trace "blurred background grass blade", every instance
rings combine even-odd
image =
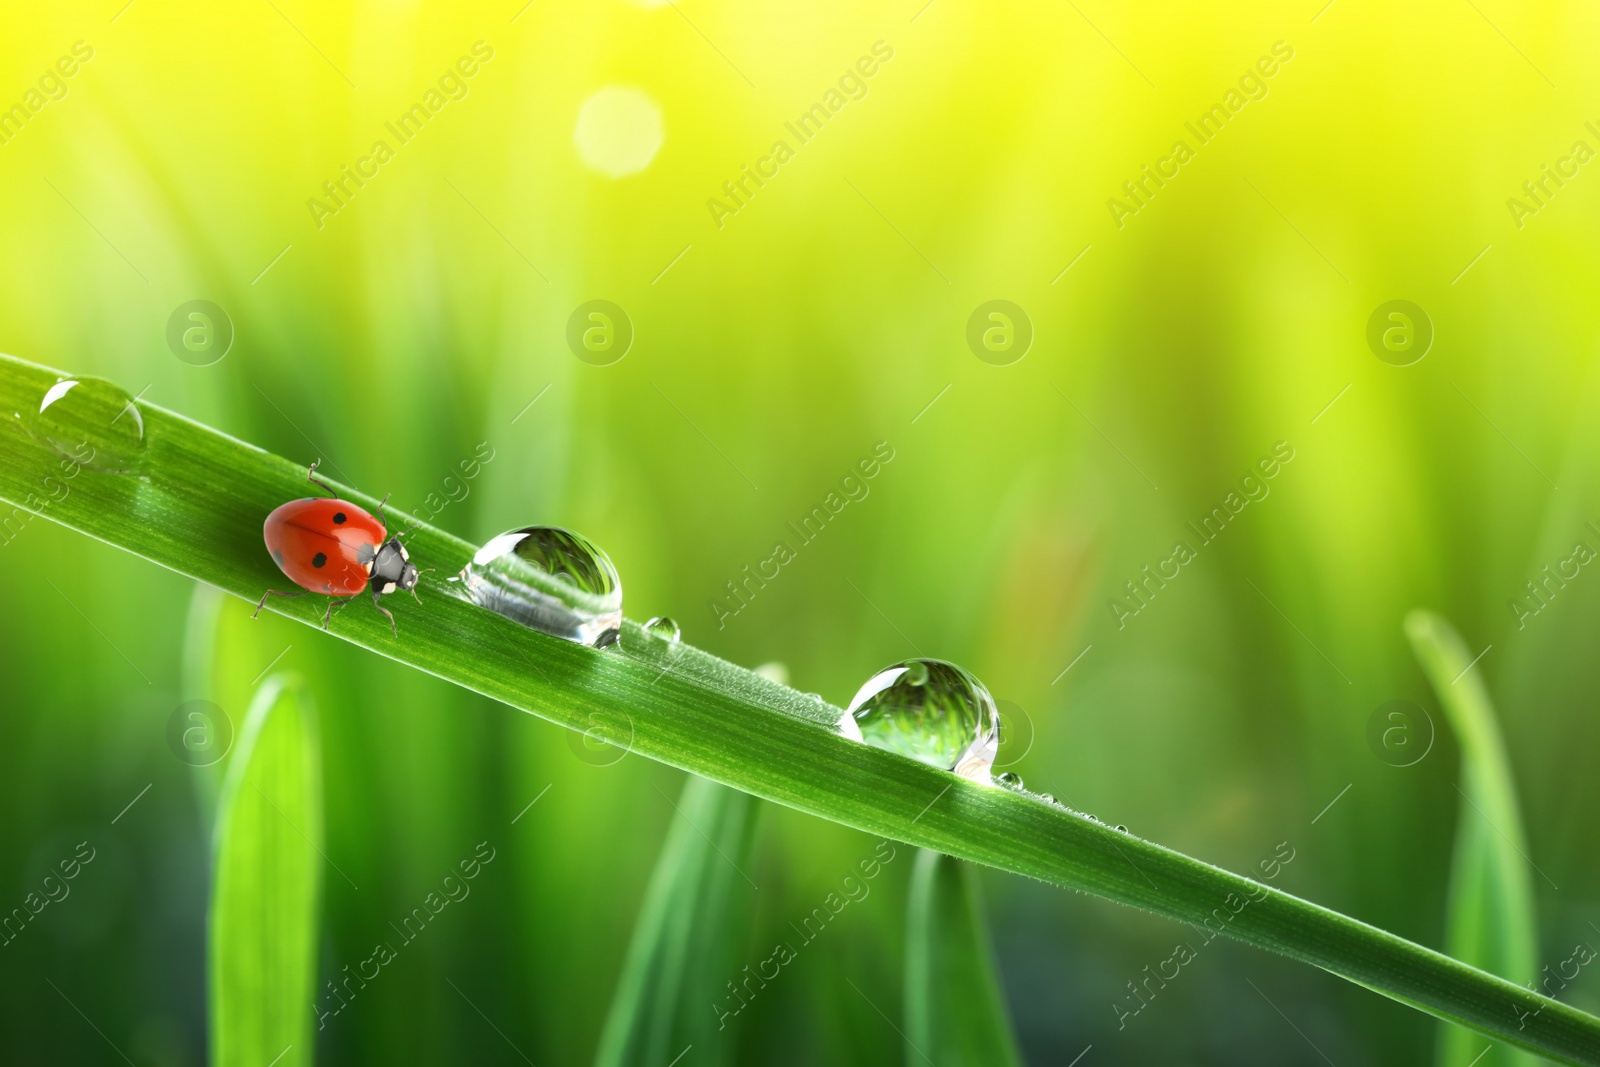
[[[1445,951],[1451,956],[1521,984],[1532,982],[1538,969],[1537,921],[1526,840],[1510,763],[1489,695],[1472,653],[1448,622],[1434,613],[1418,610],[1406,616],[1405,631],[1433,687],[1461,751],[1460,801],[1448,893]],[[1442,1022],[1438,1048],[1438,1067],[1532,1067],[1539,1059],[1516,1049],[1495,1047],[1486,1054],[1484,1037]]]
[[[661,1067],[693,1046],[696,1064],[715,1065],[734,1062],[734,1045],[724,1030],[736,1026],[734,1015],[741,1003],[727,986],[742,980],[740,951],[747,944],[756,887],[748,880],[760,800],[692,774],[687,778],[638,916],[595,1061],[597,1067]]]
[[[185,700],[205,701],[213,707],[200,709],[202,715],[226,718],[209,724],[216,734],[204,740],[225,747],[236,743],[247,711],[267,670],[281,663],[291,644],[294,628],[281,618],[251,619],[251,606],[207,583],[195,582],[185,623],[180,682]],[[214,820],[216,803],[229,765],[226,747],[217,752],[194,752],[190,759],[199,808],[208,832]]]
[[[318,938],[318,909],[322,869],[323,816],[320,748],[314,711],[303,686],[288,675],[274,675],[263,684],[250,706],[224,782],[217,823],[208,948],[211,1061],[217,1067],[291,1067],[313,1063],[313,1008]]]
[[[909,1064],[930,1062],[941,1067],[1018,1067],[1020,1061],[995,966],[975,868],[961,861],[929,849],[919,850],[912,874],[908,910],[905,979],[905,1021]]]

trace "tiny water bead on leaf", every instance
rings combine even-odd
[[[533,629],[583,644],[603,647],[613,642],[622,622],[622,583],[608,555],[579,533],[557,527],[531,526],[503,533],[486,543],[454,580],[461,582],[469,600]]]
[[[1014,772],[1002,772],[994,777],[994,783],[1019,792],[1025,788],[1023,778]]]
[[[988,782],[1000,735],[1000,723],[994,700],[980,681],[958,666],[938,659],[911,659],[877,672],[859,689],[839,723],[839,730],[852,739],[899,753],[979,781]]]
[[[143,418],[135,398],[114,383],[99,378],[81,377],[60,379],[42,394],[37,409],[15,413],[30,435],[71,462],[87,468],[108,473],[130,473],[143,462],[147,445]]]
[[[681,628],[675,620],[667,616],[658,616],[650,619],[644,625],[644,629],[652,635],[663,638],[671,643],[679,642],[681,635]]]
[[[656,616],[641,625],[636,636],[633,632],[618,633],[616,644],[621,651],[630,657],[649,665],[658,672],[655,676],[657,680],[680,666],[685,646],[680,642],[681,630],[675,620],[667,616]]]

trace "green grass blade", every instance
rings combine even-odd
[[[1537,970],[1537,926],[1526,841],[1510,764],[1486,687],[1468,648],[1447,621],[1429,612],[1413,611],[1405,621],[1406,634],[1437,695],[1461,750],[1460,807],[1449,887],[1446,948],[1453,957],[1521,984],[1533,981]],[[1442,1067],[1528,1065],[1537,1061],[1515,1050],[1497,1049],[1484,1056],[1484,1040],[1477,1035],[1449,1024],[1441,1029],[1437,1063]]]
[[[236,738],[259,682],[289,641],[283,631],[294,629],[285,620],[271,619],[266,627],[249,618],[250,608],[211,585],[195,583],[186,621],[182,659],[182,700],[200,700],[215,706],[202,711],[208,716],[203,736],[211,751],[193,751],[191,777],[207,828],[212,825],[217,801],[228,764],[225,758]]]
[[[689,646],[675,644],[667,664],[639,623],[625,623],[622,649],[601,651],[548,637],[456,598],[441,579],[469,561],[475,546],[419,521],[408,541],[414,562],[440,571],[423,579],[424,605],[391,596],[400,634],[368,604],[356,602],[334,619],[334,636],[575,730],[607,722],[639,754],[840,824],[1139,907],[1182,922],[1203,923],[1217,910],[1228,916],[1223,930],[1238,940],[1317,966],[1396,1000],[1562,1062],[1600,1066],[1600,1019],[1346,916],[1007,789],[983,787],[906,758],[845,740],[830,728],[841,711]],[[63,483],[65,458],[10,418],[0,433],[0,498],[254,602],[266,588],[285,584],[261,542],[261,521],[274,506],[305,493],[305,465],[274,456],[157,407],[140,403],[146,444],[127,474],[80,468]],[[0,357],[0,411],[34,412],[59,375],[21,361]],[[323,606],[311,597],[274,604],[273,611],[318,626]],[[344,488],[347,497],[373,507],[373,497]],[[111,432],[95,424],[74,430],[90,437]],[[391,523],[409,526],[412,517],[390,511]]]
[[[911,882],[905,971],[906,1037],[912,1048],[907,1063],[931,1062],[943,1067],[1015,1067],[1020,1063],[994,965],[975,871],[962,861],[927,849],[917,855]]]
[[[733,1062],[728,1034],[741,1003],[726,985],[750,980],[741,973],[740,951],[747,933],[755,888],[747,878],[759,802],[753,797],[692,775],[685,785],[638,917],[595,1060],[597,1067],[662,1067],[692,1045],[696,1064],[714,1065]]]
[[[283,675],[267,679],[250,707],[230,763],[219,806],[208,942],[211,1063],[219,1067],[293,1067],[311,1064],[314,1058],[313,1013],[323,821],[320,754],[315,717],[302,689]]]

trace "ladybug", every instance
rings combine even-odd
[[[294,597],[320,592],[334,598],[353,597],[370,588],[376,608],[388,617],[393,631],[397,636],[394,617],[377,599],[398,589],[414,592],[419,576],[398,536],[389,539],[384,521],[351,502],[339,498],[333,489],[313,476],[320,459],[309,467],[307,479],[331,495],[292,500],[271,511],[262,528],[267,549],[282,572],[306,592],[266,591],[252,617],[256,617],[270,596]],[[334,601],[330,599],[322,628],[328,629]]]

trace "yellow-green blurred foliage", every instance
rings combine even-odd
[[[103,0],[7,6],[0,46],[0,168],[0,351],[121,382],[145,398],[307,463],[472,539],[534,521],[581,529],[617,560],[632,617],[672,613],[690,641],[747,664],[780,659],[797,685],[841,704],[874,669],[918,651],[963,663],[1030,718],[1035,743],[1015,769],[1035,788],[1236,870],[1292,846],[1281,886],[1428,944],[1438,944],[1455,811],[1455,751],[1399,628],[1412,606],[1440,609],[1482,648],[1527,811],[1546,958],[1557,961],[1600,920],[1594,654],[1600,580],[1586,566],[1540,604],[1523,585],[1599,538],[1593,386],[1600,164],[1571,160],[1575,141],[1600,151],[1600,8],[1574,3],[1129,5],[933,4],[499,3]],[[500,850],[473,892],[317,1036],[324,1062],[510,1062],[583,1063],[592,1055],[678,775],[634,757],[596,768],[556,728],[276,621],[217,692],[240,694],[283,645],[321,709],[327,809],[325,882],[324,978],[357,961],[480,840]],[[0,906],[11,908],[81,839],[102,856],[0,955],[1,1040],[21,1061],[105,1056],[105,1043],[46,978],[137,1063],[200,1063],[209,786],[165,746],[166,718],[201,676],[181,670],[191,583],[39,520],[1,547]],[[1432,1049],[1431,1021],[1324,975],[1232,947],[1214,948],[1119,1031],[1113,1006],[1184,931],[1085,897],[992,877],[987,894],[1009,1003],[1031,1062],[1066,1062],[1093,1042],[1097,1062],[1320,1063],[1246,977],[1336,1062],[1418,1064]],[[891,1062],[900,1037],[845,981],[899,1005],[905,861],[739,1021],[741,1063]],[[766,816],[751,961],[841,878],[871,842],[790,812]],[[1367,746],[1368,715],[1396,697],[1423,704],[1440,734],[1427,760],[1396,769]],[[1436,335],[1421,363],[1390,367],[1367,348],[1368,315],[1394,298],[1422,306]],[[623,307],[635,334],[625,359],[596,367],[568,350],[568,316],[595,298]],[[221,362],[195,367],[168,348],[168,318],[196,298],[223,307],[237,335]],[[968,316],[994,298],[1021,306],[1035,334],[1025,359],[993,367],[967,347]],[[894,456],[809,544],[789,530],[883,442]],[[1293,455],[1209,545],[1191,531],[1282,441]],[[1165,565],[1180,539],[1196,552],[1137,612],[1124,583]],[[728,592],[783,539],[798,552],[741,607]],[[1233,91],[1239,104],[1206,144],[1189,128]],[[1600,978],[1585,973],[1563,996],[1600,1008]],[[820,103],[828,119],[804,141],[787,127]],[[389,129],[416,104],[426,119],[404,140]],[[466,482],[459,465],[484,448],[494,457]],[[1570,174],[1529,199],[1547,164]]]

